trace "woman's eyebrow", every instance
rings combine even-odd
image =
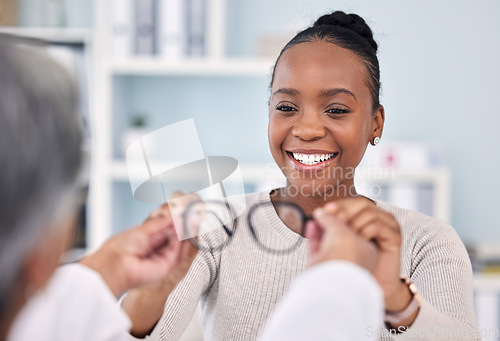
[[[335,88],[333,89],[322,90],[320,93],[320,97],[332,97],[340,93],[344,93],[349,95],[351,96],[357,101],[356,95],[347,89],[343,88]]]
[[[286,94],[290,95],[295,96],[299,95],[300,93],[298,90],[290,88],[280,88],[272,94],[273,98],[276,94]]]
[[[350,90],[343,88],[335,88],[331,89],[323,90],[320,93],[320,97],[333,97],[339,93],[343,93],[347,94],[351,96],[357,101],[357,99],[355,95]],[[280,88],[272,94],[273,98],[276,94],[285,94],[293,96],[296,96],[300,94],[300,91],[290,88]]]

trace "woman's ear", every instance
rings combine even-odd
[[[370,140],[372,141],[375,137],[377,137],[381,138],[383,130],[385,119],[385,110],[383,106],[379,105],[374,114],[373,120],[372,123],[372,135]]]

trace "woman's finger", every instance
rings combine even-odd
[[[351,220],[363,211],[367,209],[375,207],[376,208],[375,204],[368,199],[364,197],[358,197],[354,198],[347,198],[337,201],[333,204],[329,205],[331,207],[328,213],[333,213],[339,218],[343,220],[347,223],[350,223]]]
[[[370,207],[361,211],[358,215],[354,217],[349,221],[349,225],[356,231],[359,231],[367,225],[377,221],[385,225],[389,228],[399,231],[400,229],[399,224],[392,215],[376,207]]]
[[[401,234],[397,231],[394,230],[379,222],[374,222],[367,225],[358,232],[364,238],[368,240],[374,240],[383,252],[384,251],[391,252],[399,250],[401,246]]]
[[[373,210],[369,209],[365,209],[361,211],[357,214],[357,215],[351,218],[349,222],[349,227],[351,227],[354,231],[358,232],[366,226],[376,221],[380,220],[380,216],[379,213]]]

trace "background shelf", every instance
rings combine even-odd
[[[33,39],[39,39],[53,42],[76,43],[87,43],[91,40],[92,32],[90,29],[82,28],[69,28],[47,27],[0,27],[0,33],[8,34]]]
[[[254,76],[258,77],[270,75],[274,60],[262,59],[231,59],[209,60],[201,58],[192,60],[172,61],[167,61],[156,58],[137,58],[133,59],[120,61],[113,61],[110,65],[110,72],[115,75],[161,76],[176,75],[191,76],[189,75],[200,76],[243,76],[250,77]]]

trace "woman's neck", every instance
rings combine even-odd
[[[353,183],[345,186],[346,190],[338,191],[332,194],[326,193],[308,193],[292,192],[288,182],[286,187],[274,190],[271,193],[271,201],[282,201],[291,202],[299,206],[307,216],[311,216],[313,211],[317,208],[325,205],[326,203],[349,197],[354,197],[358,195],[356,191]]]

